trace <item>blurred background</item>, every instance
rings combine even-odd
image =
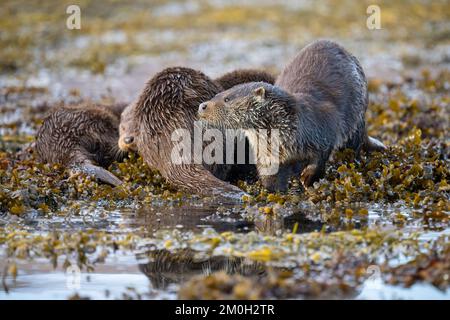
[[[0,8],[0,87],[22,86],[29,87],[46,87],[55,98],[73,94],[96,99],[107,96],[124,101],[132,99],[142,88],[151,75],[167,66],[180,65],[196,68],[213,77],[236,68],[255,67],[278,72],[293,55],[306,44],[318,38],[328,38],[338,41],[358,57],[370,78],[399,83],[404,74],[416,72],[424,68],[431,70],[448,69],[450,60],[450,2],[446,0],[428,1],[401,0],[397,1],[364,1],[356,0],[334,1],[297,0],[293,1],[258,0],[242,1],[234,0],[142,1],[96,1],[92,0],[68,1],[15,1],[2,1]],[[68,30],[66,23],[70,15],[66,11],[67,7],[74,4],[80,7],[81,29]],[[376,4],[380,9],[381,29],[370,30],[367,26],[367,7]]]

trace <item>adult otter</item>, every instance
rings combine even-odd
[[[150,80],[140,95],[133,108],[133,127],[136,128],[134,139],[137,148],[148,165],[153,168],[158,169],[168,182],[187,191],[205,195],[218,195],[235,197],[244,194],[239,188],[217,178],[201,164],[186,163],[182,164],[173,163],[172,155],[176,142],[172,142],[172,133],[178,129],[186,129],[189,133],[193,143],[194,123],[197,119],[197,110],[200,103],[211,98],[223,89],[219,83],[212,80],[201,72],[189,68],[173,67],[161,71]],[[250,74],[246,72],[246,78]]]
[[[81,104],[83,105],[55,107],[44,120],[42,125],[38,131],[35,146],[38,157],[41,161],[51,163],[59,163],[73,169],[80,169],[106,183],[116,186],[122,184],[121,180],[102,167],[107,167],[114,161],[121,161],[126,154],[117,147],[119,120],[120,114],[126,105],[120,104],[109,106],[90,104]]]
[[[276,81],[275,86],[260,82],[239,85],[217,95],[210,101],[200,104],[199,109],[200,118],[213,125],[244,130],[253,148],[258,145],[258,139],[269,140],[249,129],[266,129],[276,135],[274,129],[278,129],[279,137],[276,141],[279,147],[279,152],[257,152],[257,167],[262,184],[270,191],[283,191],[287,189],[289,177],[296,171],[299,162],[303,165],[301,180],[306,188],[323,176],[326,162],[333,150],[347,147],[359,152],[363,146],[368,150],[382,150],[386,148],[378,140],[367,137],[364,116],[368,103],[367,82],[363,71],[357,59],[340,46],[333,42],[324,40],[314,42],[303,49],[285,68]],[[279,166],[278,174],[263,174],[263,161],[269,156],[270,163]]]

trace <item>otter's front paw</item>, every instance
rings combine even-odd
[[[276,175],[272,175],[274,176],[265,176],[260,179],[262,184],[266,190],[272,193],[275,192],[281,192],[283,193],[287,191],[288,187],[288,181],[285,179],[283,179]]]
[[[317,166],[315,165],[308,165],[303,171],[301,175],[300,180],[302,184],[305,189],[311,186],[314,182],[318,180],[317,173]]]

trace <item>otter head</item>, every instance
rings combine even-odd
[[[238,85],[230,89],[218,94],[212,99],[206,102],[200,103],[198,111],[200,119],[213,126],[236,129],[249,128],[254,128],[259,127],[258,121],[265,118],[264,111],[269,102],[268,95],[273,86],[263,82],[252,82]]]
[[[135,143],[136,129],[134,123],[134,104],[129,104],[124,110],[121,115],[121,119],[119,129],[119,138],[118,142],[119,148],[123,151],[137,151],[136,141]]]

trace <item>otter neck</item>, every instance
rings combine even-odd
[[[302,153],[312,149],[319,150],[325,150],[330,148],[340,136],[339,121],[338,115],[333,104],[319,101],[312,95],[305,93],[299,93],[294,95],[296,102],[296,106],[298,118],[298,125],[296,135],[298,143],[303,147]]]
[[[276,129],[286,131],[293,129],[292,124],[297,123],[298,113],[296,107],[296,98],[284,91],[281,95],[278,91],[276,94],[268,93],[267,97],[263,101],[256,103],[254,109],[244,117],[245,120],[243,124],[244,128],[255,129]]]

